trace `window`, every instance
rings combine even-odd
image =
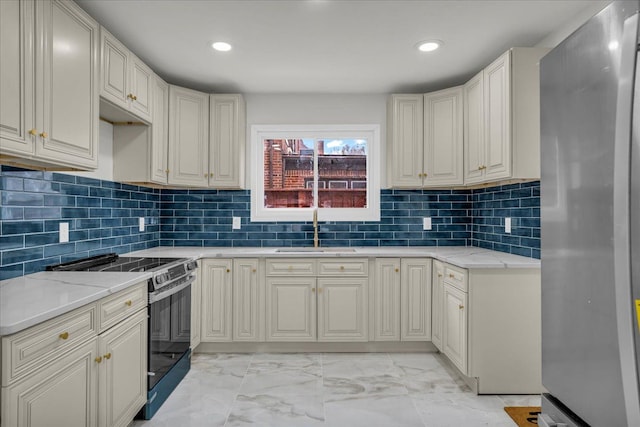
[[[379,125],[368,125],[303,126],[253,125],[252,130],[251,145],[253,166],[251,221],[311,221],[314,209],[318,211],[318,219],[322,221],[375,221],[379,220]]]

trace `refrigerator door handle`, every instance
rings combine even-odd
[[[614,177],[614,197],[613,201],[614,231],[615,295],[620,358],[623,375],[622,381],[628,425],[640,425],[640,396],[636,339],[638,335],[636,331],[634,295],[640,289],[640,268],[636,257],[640,255],[640,231],[637,224],[640,217],[640,183],[636,182],[640,177],[640,145],[638,141],[640,106],[640,86],[638,68],[638,12],[625,20],[621,39],[619,43],[620,66],[618,79],[617,108],[615,134]]]

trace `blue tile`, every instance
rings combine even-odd
[[[2,191],[1,198],[1,205],[5,206],[9,205],[18,206],[44,206],[44,198],[43,194],[35,193],[16,192],[10,191]]]
[[[45,245],[58,243],[59,239],[59,236],[57,232],[52,232],[48,233],[32,233],[24,235],[25,247],[41,246]]]
[[[14,222],[2,221],[2,235],[24,234],[31,233],[37,233],[43,231],[43,221],[18,221]]]
[[[24,275],[23,264],[22,263],[18,264],[5,266],[0,267],[0,280],[5,280],[13,278],[22,276]]]
[[[24,209],[26,208],[20,207],[0,207],[0,220],[6,221],[9,220],[24,220]]]
[[[89,196],[89,187],[72,184],[60,184],[60,193],[69,195],[84,196]]]
[[[24,262],[43,258],[43,247],[36,247],[34,248],[30,248],[11,250],[6,251],[2,252],[2,265],[12,264],[17,263],[24,263]]]
[[[0,190],[15,191],[23,191],[24,187],[23,186],[23,180],[22,178],[6,176],[0,176]]]
[[[8,249],[24,248],[24,235],[15,235],[13,236],[0,236],[0,250],[4,251]]]

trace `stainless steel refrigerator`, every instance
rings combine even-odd
[[[615,1],[574,33],[543,58],[540,65],[541,93],[541,109],[542,337],[542,382],[548,393],[543,395],[539,425],[546,426],[640,427],[639,360],[640,344],[640,164],[640,80],[638,15],[640,0],[629,1]]]

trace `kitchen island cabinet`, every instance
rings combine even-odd
[[[62,0],[39,1],[27,0],[3,0],[0,4],[0,17],[3,36],[0,42],[0,85],[2,89],[0,116],[0,158],[6,163],[27,166],[46,167],[61,170],[88,170],[98,168],[98,147],[99,25],[73,2]]]

